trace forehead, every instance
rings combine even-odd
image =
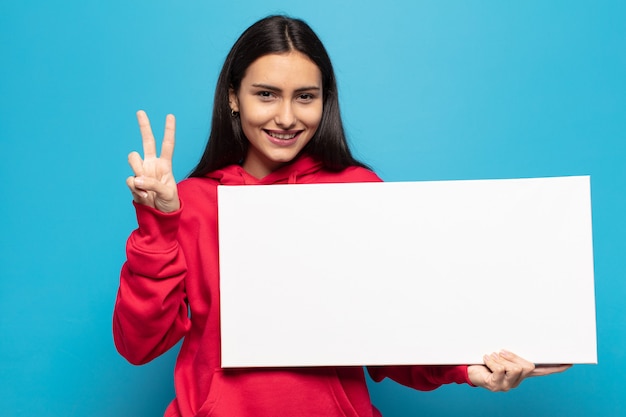
[[[242,84],[255,84],[259,83],[275,85],[292,85],[296,86],[307,85],[321,87],[321,73],[317,65],[309,58],[305,55],[296,51],[286,53],[265,55],[257,59],[247,68]]]

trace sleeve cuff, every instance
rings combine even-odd
[[[167,214],[156,209],[133,201],[133,205],[135,206],[138,225],[138,228],[134,234],[132,244],[137,247],[148,248],[152,252],[170,251],[176,244],[179,222],[182,211],[182,202],[179,210]]]

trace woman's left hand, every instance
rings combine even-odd
[[[488,389],[491,391],[507,391],[518,386],[526,377],[542,376],[565,371],[573,365],[536,365],[508,351],[502,351],[484,356],[484,365],[470,365],[468,368],[468,375],[470,380],[474,385]]]

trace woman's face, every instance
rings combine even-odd
[[[271,54],[260,57],[247,68],[238,92],[230,91],[229,100],[231,109],[239,113],[242,129],[250,144],[243,163],[243,168],[254,177],[261,178],[294,159],[316,132],[322,116],[323,105],[321,72],[315,63],[302,53],[293,51],[285,54]]]

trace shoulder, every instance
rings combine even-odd
[[[202,177],[195,177],[193,178],[188,178],[178,183],[178,190],[179,196],[184,205],[191,208],[199,206],[204,206],[211,203],[216,204],[217,198],[217,181],[213,179]]]
[[[329,183],[342,183],[365,182],[382,182],[381,178],[374,172],[368,169],[358,166],[352,166],[338,172],[326,171],[320,171],[316,177],[316,182]]]
[[[343,172],[348,178],[355,178],[351,181],[356,182],[382,182],[382,179],[373,171],[366,168],[361,167],[357,166],[347,167]]]

